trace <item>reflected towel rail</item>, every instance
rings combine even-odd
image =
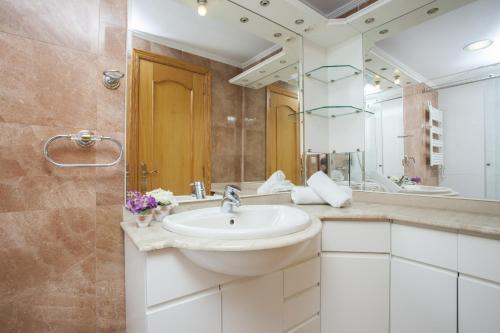
[[[123,148],[121,143],[117,140],[113,138],[105,136],[95,135],[92,131],[88,130],[83,130],[75,134],[57,135],[52,137],[47,140],[44,146],[43,151],[44,156],[47,161],[58,167],[65,168],[92,167],[110,167],[116,165],[122,158],[123,152]],[[52,159],[49,155],[49,147],[50,143],[60,139],[68,139],[73,141],[81,147],[84,148],[89,148],[94,145],[98,141],[106,141],[106,140],[114,142],[118,146],[119,150],[119,155],[115,161],[108,163],[59,163]]]

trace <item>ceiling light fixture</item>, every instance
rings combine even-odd
[[[380,68],[381,71],[385,71],[388,69],[385,67]]]
[[[268,0],[261,0],[260,3],[261,6],[265,7],[269,5],[270,3],[270,1]]]
[[[400,77],[401,76],[397,75],[395,76],[394,77],[394,84],[399,85],[400,83]]]
[[[314,28],[311,26],[307,26],[303,31],[307,33],[308,32],[312,30]]]
[[[259,73],[263,74],[267,72],[265,70],[261,70],[260,69]]]
[[[381,86],[380,85],[380,81],[376,80],[378,81],[374,81],[374,85],[377,90],[380,90]]]
[[[430,15],[431,15],[439,11],[439,8],[435,7],[436,8],[432,8],[427,11],[427,14]]]
[[[281,60],[280,62],[281,64],[285,64],[286,62],[286,60]]]
[[[280,33],[274,33],[274,37],[277,38],[281,37],[283,35]]]
[[[246,23],[250,20],[246,17],[241,17],[240,20],[241,23]]]
[[[371,18],[367,18],[365,21],[366,24],[370,24],[374,22],[375,20],[372,16]]]
[[[371,58],[367,58],[366,60],[365,58],[365,62],[367,62],[367,63],[372,61],[372,59]]]
[[[198,6],[197,10],[199,15],[201,16],[205,16],[207,13],[207,0],[197,0]]]
[[[468,51],[476,51],[484,49],[492,45],[493,43],[493,41],[489,39],[483,39],[485,40],[481,40],[470,43],[463,47],[463,50]]]
[[[384,29],[380,31],[379,30],[379,34],[383,35],[388,33],[390,31],[388,29]]]
[[[295,24],[299,25],[304,23],[304,20],[302,19],[296,19],[295,22]]]

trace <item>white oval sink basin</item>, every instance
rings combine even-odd
[[[312,220],[306,212],[296,208],[277,205],[250,205],[237,208],[231,213],[222,213],[219,207],[200,209],[167,216],[163,221],[164,228],[182,237],[184,246],[180,246],[179,250],[194,263],[206,269],[224,274],[239,276],[257,276],[281,269],[292,263],[308,245],[311,239],[321,231],[321,222],[316,219]]]
[[[208,208],[185,212],[164,217],[163,224],[167,230],[183,235],[197,237],[228,240],[230,239],[239,240],[256,239],[277,237],[297,232],[306,229],[311,223],[308,214],[301,210],[293,207],[274,205],[255,205],[251,206],[244,206],[237,208],[231,213],[222,213],[220,207]]]
[[[451,188],[445,187],[432,186],[420,185],[405,185],[403,188],[403,192],[407,193],[416,194],[442,195],[458,195],[458,193],[454,192]]]

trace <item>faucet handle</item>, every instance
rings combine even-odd
[[[226,193],[230,193],[239,194],[241,192],[241,188],[239,186],[235,185],[226,185],[224,191]]]

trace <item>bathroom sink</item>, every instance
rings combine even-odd
[[[219,207],[201,209],[167,216],[163,221],[164,227],[168,230],[182,235],[225,240],[232,239],[237,240],[256,239],[277,237],[297,232],[306,228],[311,224],[308,214],[299,209],[285,206],[273,205],[256,205],[252,206],[243,206],[234,210],[232,213],[223,213]]]
[[[162,223],[164,228],[173,233],[178,235],[179,250],[189,259],[196,264],[206,269],[220,273],[238,276],[257,276],[281,269],[292,263],[308,245],[311,239],[321,231],[321,222],[316,219],[311,219],[308,214],[298,208],[276,205],[249,205],[235,208],[233,212],[222,213],[220,207],[206,208],[180,213],[165,217]]]
[[[418,185],[405,185],[402,192],[406,193],[417,194],[438,195],[458,195],[458,193],[454,192],[451,188],[445,187],[432,186]]]

